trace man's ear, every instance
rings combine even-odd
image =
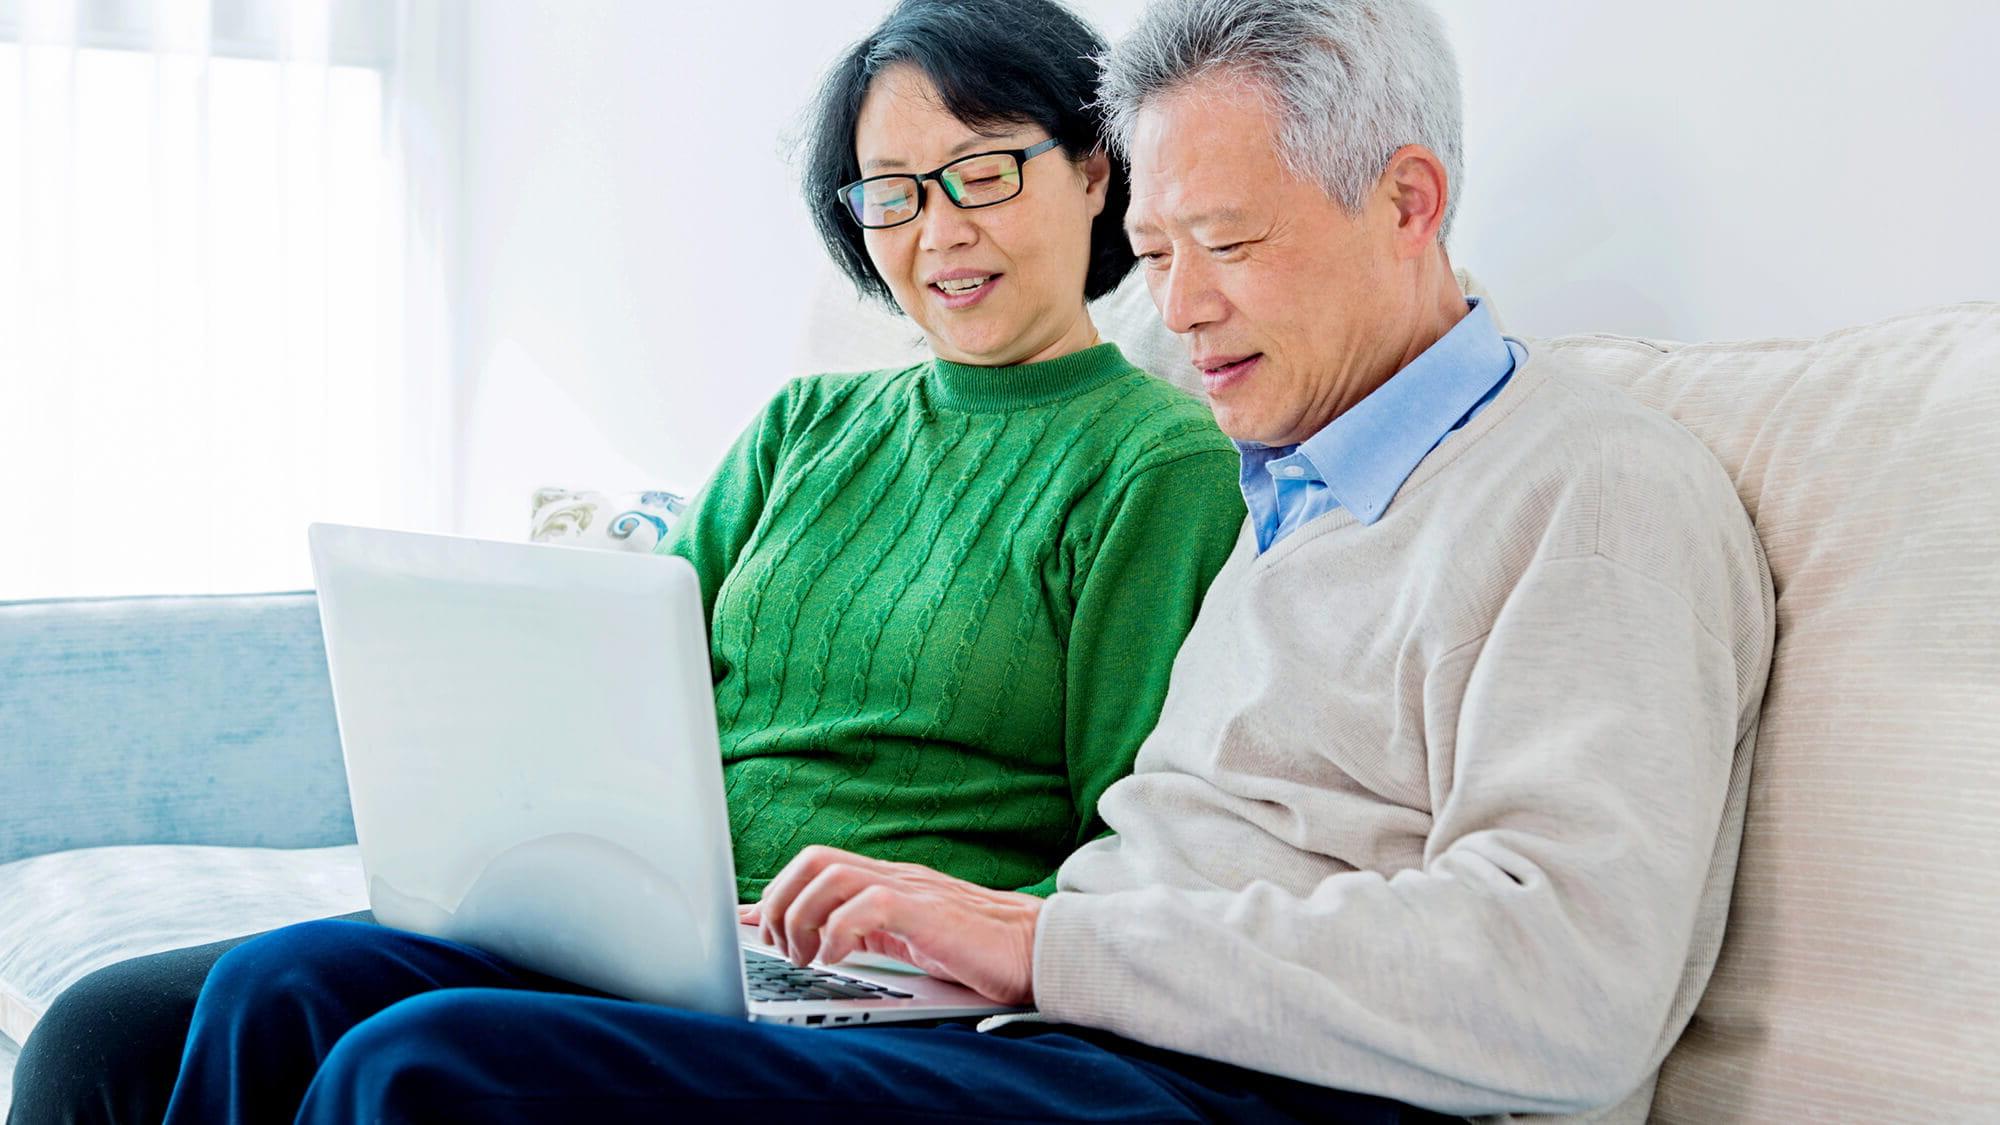
[[[1380,182],[1380,189],[1395,209],[1397,217],[1395,240],[1399,257],[1408,259],[1427,252],[1436,246],[1450,196],[1451,186],[1443,162],[1427,147],[1407,144],[1391,155]]]
[[[1078,164],[1084,176],[1090,215],[1093,219],[1102,213],[1106,205],[1112,169],[1110,158],[1103,149],[1099,147]]]

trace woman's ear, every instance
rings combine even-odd
[[[1112,164],[1106,152],[1100,147],[1084,158],[1078,166],[1084,177],[1090,215],[1093,219],[1102,213],[1106,205],[1109,184],[1112,173]]]

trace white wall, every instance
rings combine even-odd
[[[1992,204],[2000,178],[2000,5],[1986,0],[1921,0],[1892,4],[1846,0],[1685,0],[1678,4],[1448,0],[1441,4],[1465,78],[1468,171],[1453,259],[1487,281],[1512,329],[1536,334],[1599,331],[1689,339],[1811,334],[1936,303],[2000,296],[2000,221]]]
[[[2000,6],[1980,0],[1805,4],[1792,0],[1696,0],[1676,5],[1440,0],[1466,76],[1468,170],[1453,258],[1482,277],[1514,331],[1536,334],[1598,330],[1688,339],[1812,333],[1940,301],[2000,297],[2000,225],[1991,202],[2000,171],[2000,80],[1993,65]],[[886,11],[886,0],[787,0],[765,5],[664,5],[651,0],[513,0],[474,7],[468,65],[458,527],[476,534],[518,537],[535,485],[696,486],[749,415],[794,371],[823,267],[780,143],[830,57]],[[1098,0],[1077,5],[1114,36],[1129,26],[1141,0]]]
[[[875,4],[670,5],[648,0],[513,0],[478,5],[471,11],[463,195],[466,259],[460,281],[461,455],[456,488],[460,531],[515,538],[525,532],[529,493],[543,483],[619,487],[698,486],[731,438],[785,378],[820,259],[787,164],[784,140],[836,45],[857,38],[880,13]]]

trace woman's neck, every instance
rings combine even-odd
[[[1102,342],[1086,307],[1079,306],[1070,320],[1054,336],[1044,337],[1039,332],[1023,341],[1017,340],[1015,344],[1028,350],[1018,351],[1011,347],[974,355],[939,347],[935,337],[930,341],[933,353],[946,362],[967,366],[1006,367],[1046,362],[1096,346]],[[1037,336],[1046,342],[1038,342]]]
[[[1102,341],[1087,310],[1081,309],[1067,330],[1054,341],[1018,362],[1022,364],[1044,362],[1095,346]]]

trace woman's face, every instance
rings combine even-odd
[[[863,233],[868,254],[902,310],[919,325],[937,356],[955,362],[993,367],[1052,359],[1098,342],[1083,301],[1092,221],[1104,209],[1110,164],[1101,153],[1076,164],[1059,148],[1022,164],[1021,194],[998,205],[969,210],[954,206],[936,181],[925,181],[922,211],[909,223]],[[855,131],[855,148],[863,177],[901,172],[927,173],[967,153],[1027,148],[1048,136],[1033,124],[1003,126],[988,134],[975,131],[944,109],[930,80],[913,65],[897,64],[878,74],[864,97]],[[967,291],[967,280],[989,279]],[[955,292],[947,293],[938,283],[950,281]]]

